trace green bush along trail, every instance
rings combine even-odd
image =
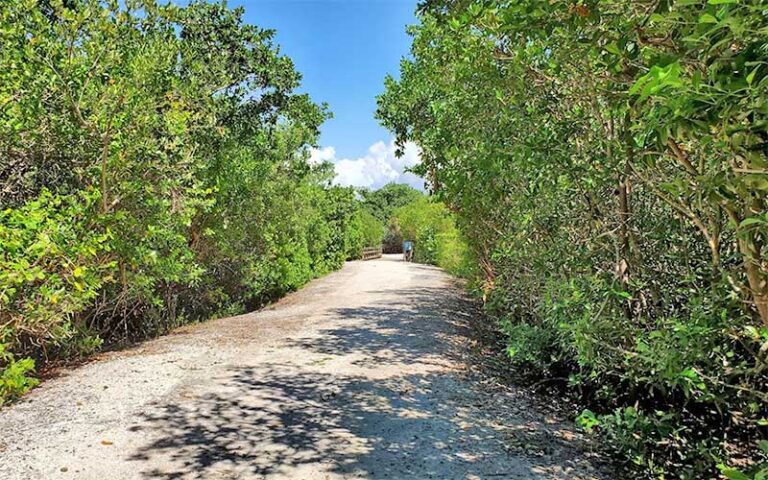
[[[567,394],[581,405],[578,423],[601,437],[606,451],[621,463],[628,478],[722,478],[756,480],[768,478],[768,2],[764,0],[427,0],[420,1],[410,57],[403,59],[399,78],[386,78],[376,117],[395,134],[401,150],[411,141],[419,147],[422,161],[413,170],[425,178],[430,195],[400,184],[371,191],[335,186],[333,165],[307,162],[329,110],[296,91],[301,77],[272,41],[273,32],[242,23],[243,10],[196,0],[185,6],[161,5],[153,0],[22,0],[0,4],[0,402],[13,399],[36,385],[33,371],[45,360],[81,357],[109,345],[160,333],[183,323],[259,307],[383,243],[384,252],[399,252],[404,239],[415,243],[414,261],[435,264],[467,280],[506,342],[506,352],[516,371],[554,395]]]
[[[678,478],[766,478],[768,407],[768,88],[768,3],[761,0],[461,0],[428,0],[420,3],[420,25],[412,27],[412,55],[401,63],[400,79],[388,78],[377,115],[397,136],[401,146],[413,141],[423,150],[419,171],[453,215],[473,260],[476,289],[486,298],[486,308],[506,335],[510,359],[533,376],[549,375],[548,385],[569,389],[591,408],[578,417],[583,425],[605,437],[605,445],[634,472],[629,477]],[[432,261],[441,254],[430,245],[420,252]]]
[[[332,186],[332,165],[308,165],[307,149],[317,138],[319,125],[329,116],[326,108],[295,92],[301,77],[272,43],[272,32],[242,23],[240,9],[231,10],[218,3],[193,2],[185,7],[159,5],[154,1],[103,2],[92,0],[71,2],[23,0],[0,5],[0,252],[0,400],[16,397],[36,383],[27,374],[42,360],[87,355],[107,341],[130,340],[166,330],[187,321],[254,308],[340,266],[347,258],[357,258],[364,246],[380,244],[381,227],[362,209],[353,189]]]

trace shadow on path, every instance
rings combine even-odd
[[[389,292],[387,299],[376,305],[353,308],[343,308],[332,311],[329,315],[342,320],[339,325],[320,329],[320,336],[302,337],[288,342],[289,346],[325,355],[362,355],[365,359],[352,362],[371,366],[384,363],[404,364],[427,363],[437,360],[458,360],[458,349],[450,348],[452,343],[459,342],[467,333],[466,320],[476,308],[472,303],[464,299],[455,297],[455,293],[436,288],[420,288],[412,290],[396,290]]]
[[[191,397],[182,395],[177,401],[154,405],[130,430],[156,439],[133,454],[130,460],[162,465],[142,474],[147,478],[169,479],[248,478],[484,479],[573,478],[546,464],[508,455],[506,430],[491,413],[477,414],[479,402],[484,401],[448,364],[458,361],[459,349],[450,346],[463,332],[464,319],[475,307],[444,288],[421,288],[387,291],[383,301],[372,306],[337,309],[327,314],[336,321],[311,335],[287,340],[286,347],[339,358],[352,357],[351,363],[368,368],[392,368],[397,373],[375,380],[360,374],[317,371],[297,361],[266,363],[229,369],[202,388],[190,386]],[[521,429],[522,441],[540,442],[536,433]],[[398,365],[419,366],[402,372]]]
[[[454,379],[438,375],[410,375],[393,382],[373,382],[358,378],[330,378],[326,375],[307,373],[286,374],[286,366],[270,365],[265,368],[235,372],[225,382],[229,392],[205,394],[188,406],[165,405],[147,416],[133,430],[158,429],[163,436],[133,456],[132,460],[143,461],[159,455],[169,458],[170,470],[144,472],[148,478],[206,478],[211,468],[236,475],[267,476],[272,475],[289,477],[297,466],[314,465],[316,470],[374,479],[431,478],[470,478],[469,473],[483,479],[503,472],[495,471],[492,456],[500,452],[500,445],[488,445],[498,441],[496,432],[488,426],[463,424],[459,412],[462,405],[442,393],[456,388]]]

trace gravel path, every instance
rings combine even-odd
[[[20,402],[0,412],[0,479],[17,479],[389,479],[599,479],[577,433],[534,408],[524,392],[486,387],[469,366],[467,321],[474,309],[448,275],[436,268],[402,262],[397,255],[378,260],[348,263],[342,270],[318,280],[265,310],[188,327],[128,350],[111,353],[45,383]]]

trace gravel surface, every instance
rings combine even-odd
[[[601,478],[583,439],[568,424],[539,411],[525,390],[489,388],[471,366],[469,320],[476,308],[462,296],[460,286],[438,268],[401,262],[399,256],[386,256],[380,260],[347,263],[343,269],[316,281],[265,310],[188,327],[134,348],[101,356],[97,361],[67,371],[33,391],[20,402],[0,411],[0,479],[397,479],[596,479]]]

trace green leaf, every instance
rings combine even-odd
[[[613,54],[617,55],[621,55],[622,53],[621,51],[615,42],[613,43],[608,44],[605,46],[605,50]]]
[[[758,330],[754,326],[750,325],[749,325],[745,327],[744,328],[746,334],[754,339],[759,339],[760,337]]]
[[[732,4],[737,3],[740,1],[738,0],[708,0],[708,4],[714,5],[727,4]]]
[[[712,15],[708,13],[705,13],[700,16],[698,20],[698,23],[707,24],[714,24],[718,23],[718,22],[717,18]]]
[[[689,368],[684,370],[679,374],[683,377],[691,379],[698,380],[699,376],[698,375],[693,369]]]
[[[752,225],[762,224],[766,221],[759,217],[750,217],[746,219],[745,219],[740,223],[739,227],[742,228]]]
[[[585,409],[576,419],[577,424],[583,428],[587,431],[590,432],[596,427],[600,425],[600,422],[596,415],[589,409]]]
[[[760,67],[759,64],[757,67],[752,70],[753,71],[749,73],[746,78],[747,83],[751,86],[754,81],[754,79]]]
[[[759,190],[768,190],[768,175],[758,174],[749,174],[744,177],[744,181],[747,186],[752,189]]]
[[[758,442],[759,449],[760,448],[764,453],[768,454],[768,440],[762,440]]]
[[[731,468],[721,468],[721,473],[727,478],[731,480],[751,480],[747,475],[735,469]]]

